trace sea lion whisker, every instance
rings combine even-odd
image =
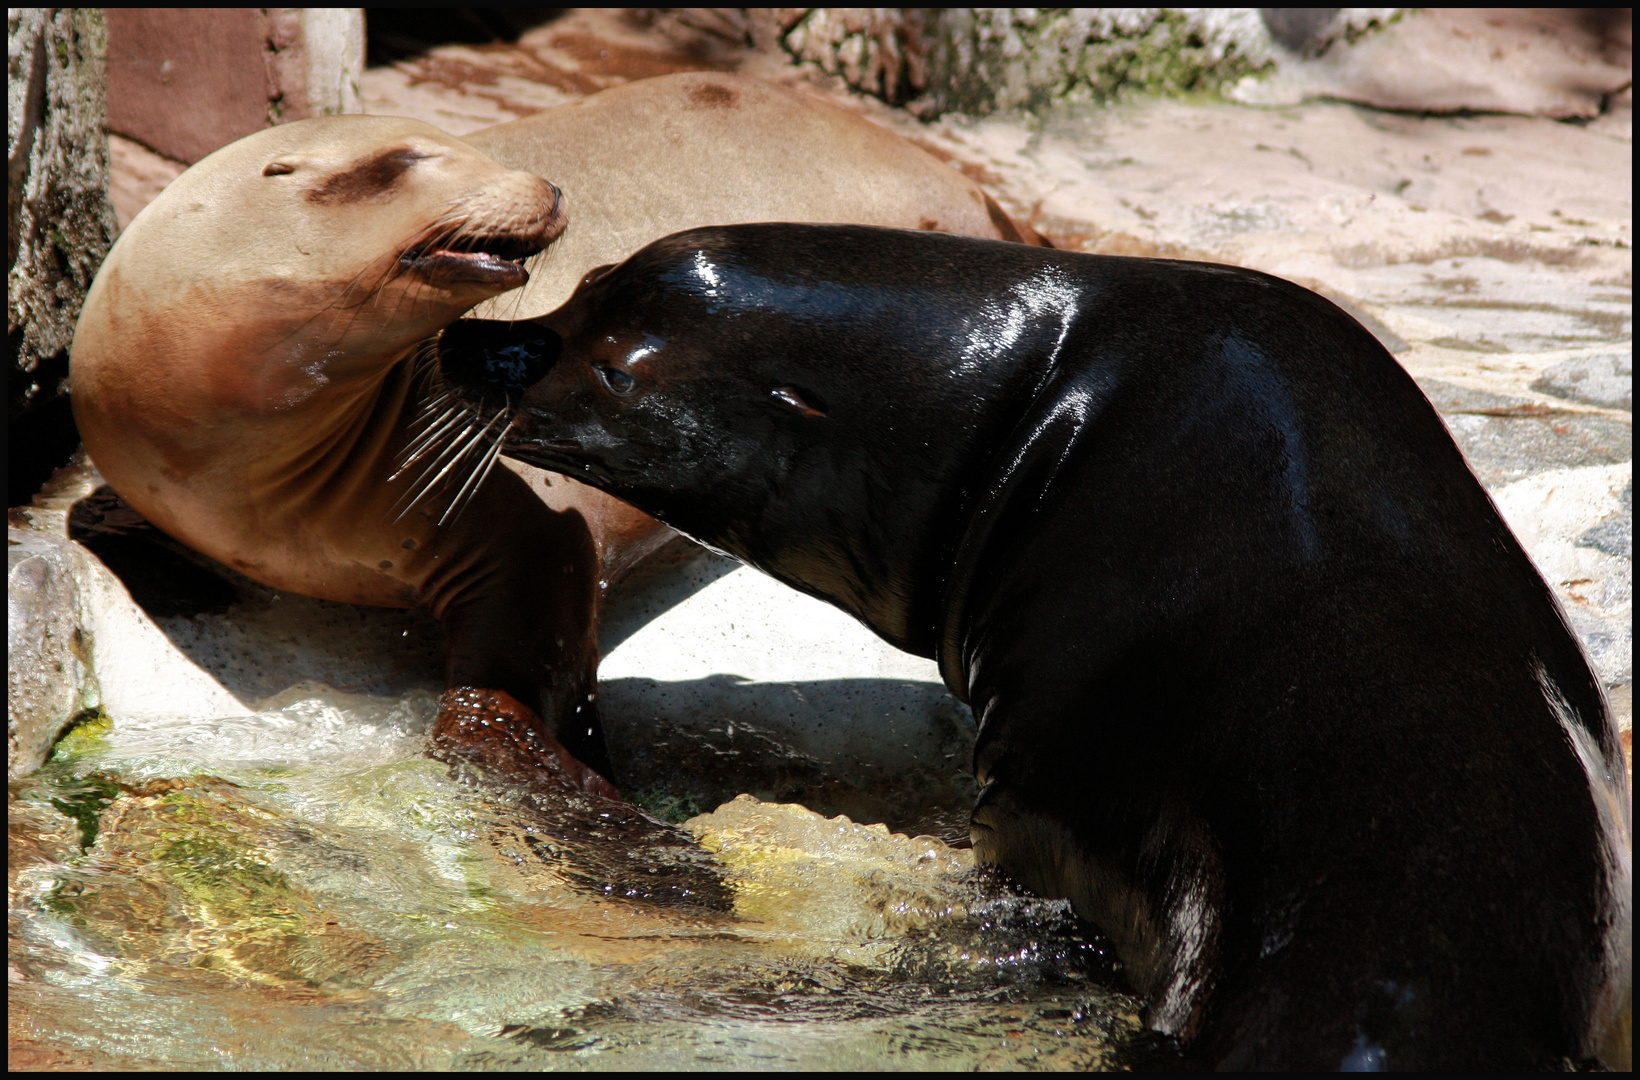
[[[408,442],[415,442],[433,426],[447,417],[454,407],[450,400],[454,392],[448,389],[422,401],[418,408],[416,417],[406,426],[412,429]],[[443,414],[438,414],[441,407],[445,410]]]
[[[410,441],[417,440],[434,425],[446,418],[457,406],[453,404],[457,392],[454,388],[434,386],[435,393],[423,400],[418,407],[417,416],[406,426],[415,426],[415,430],[410,436]],[[442,407],[447,410],[436,419],[432,419]]]
[[[491,445],[467,482],[457,494],[439,521],[440,526],[454,518],[478,490],[498,459],[505,441],[505,436],[512,426],[511,418]],[[499,412],[485,427],[480,437],[487,433],[496,420],[508,415]]]
[[[402,266],[406,257],[419,254],[431,247],[439,246],[454,228],[458,228],[460,221],[458,213],[452,208],[447,208],[441,215],[410,236],[396,261]]]
[[[395,480],[415,462],[425,456],[451,428],[468,420],[467,415],[456,415],[450,420],[451,415],[460,413],[464,406],[452,406],[433,423],[436,425],[443,424],[434,431],[425,432],[417,436],[415,442],[405,450],[397,468],[387,479]]]
[[[460,405],[458,414],[429,438],[421,440],[415,456],[411,461],[420,460],[433,450],[434,446],[454,429],[458,429],[440,451],[432,464],[428,468],[433,468],[460,445],[461,440],[466,438],[475,421],[475,417],[469,408]]]
[[[476,447],[481,445],[482,429],[474,435],[464,434],[456,438],[423,472],[408,489],[417,493],[393,520],[398,520],[439,484],[442,479]],[[424,481],[430,471],[442,462],[447,462],[437,474]]]
[[[421,454],[429,442],[436,438],[435,429],[449,419],[460,407],[448,403],[442,413],[438,413],[436,406],[425,413],[414,422],[419,425],[409,436],[402,452],[407,456],[402,460],[408,460]]]
[[[418,247],[423,248],[446,248],[454,244],[464,231],[473,225],[470,216],[461,219],[437,222],[428,230],[426,237]]]
[[[419,397],[424,397],[440,389],[438,354],[436,339],[429,338],[419,344],[409,358],[415,389]],[[430,404],[424,399],[423,404],[424,416]]]
[[[440,455],[440,461],[448,456],[448,461],[435,477],[427,482],[428,490],[437,485],[457,466],[461,464],[471,453],[485,446],[485,437],[491,425],[485,425],[475,431],[476,419],[469,424],[469,428],[453,441],[451,448],[456,451],[453,455]]]
[[[426,477],[452,454],[458,451],[473,423],[470,413],[463,412],[437,433],[441,441],[450,429],[459,425],[460,429],[439,449],[433,460],[426,465],[422,472],[409,486],[411,490],[416,489]],[[434,448],[429,446],[422,449],[406,466],[425,457]]]
[[[452,401],[443,412],[413,435],[406,453],[411,455],[404,460],[412,460],[421,456],[453,427],[470,419],[471,407],[464,402]],[[454,396],[448,393],[446,397]]]

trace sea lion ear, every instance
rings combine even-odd
[[[793,410],[806,417],[823,418],[826,414],[821,410],[813,407],[794,387],[779,387],[771,390],[771,396],[782,405]]]
[[[262,172],[262,176],[269,176],[286,175],[294,172],[297,167],[296,163],[288,159],[276,159],[265,166]]]

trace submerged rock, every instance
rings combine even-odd
[[[201,743],[179,726],[85,728],[61,743],[50,765],[13,787],[12,1009],[50,1043],[25,1049],[91,1067],[377,1068],[980,1067],[1038,1064],[1111,1068],[1138,1035],[1137,1001],[1121,992],[1119,969],[1060,904],[1023,898],[944,843],[743,797],[681,830],[650,823],[633,808],[470,786],[421,754],[424,702],[384,713],[317,692]],[[641,887],[667,865],[696,895]],[[371,740],[336,742],[335,718],[374,730]]]

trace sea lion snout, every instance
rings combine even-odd
[[[444,213],[413,236],[399,256],[399,265],[429,282],[456,291],[472,289],[491,295],[519,288],[530,280],[525,261],[541,253],[561,235],[567,223],[563,192],[548,180],[525,173],[508,171],[488,178],[486,188],[472,192],[463,200],[465,210],[459,219]]]
[[[462,319],[447,327],[439,337],[440,370],[446,382],[481,397],[487,390],[515,394],[546,376],[562,354],[562,340],[556,332],[533,321],[506,322],[470,319]]]

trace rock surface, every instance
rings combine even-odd
[[[64,385],[68,369],[68,348],[85,294],[116,233],[108,195],[108,158],[101,137],[105,113],[103,63],[106,35],[101,9],[8,9],[8,462],[8,506],[22,504],[77,446]]]
[[[1568,119],[1600,116],[1608,96],[1625,90],[1632,78],[1629,13],[1621,9],[1430,9],[1339,9],[1332,20],[1303,38],[1310,48],[1288,46],[1289,51],[1269,73],[1244,79],[1230,94],[1248,104],[1281,105],[1328,98],[1362,103],[1380,108],[1436,113],[1495,112]]]
[[[249,711],[212,676],[181,653],[130,596],[123,584],[96,558],[61,532],[66,512],[36,509],[14,512],[8,524],[8,776],[15,779],[39,768],[66,726],[88,713],[100,714],[118,723],[161,719],[204,722]]]

